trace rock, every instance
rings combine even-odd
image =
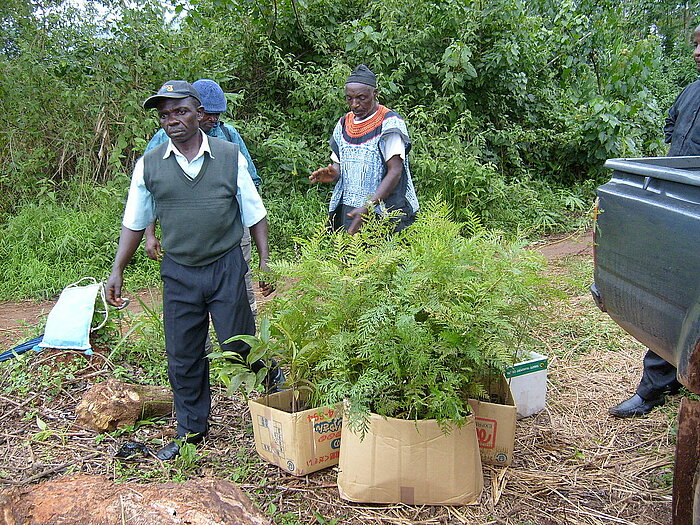
[[[180,483],[172,482],[157,484],[116,483],[102,476],[76,475],[49,481],[32,487],[16,488],[0,493],[0,525],[115,525],[119,524],[140,525],[269,525],[274,522],[259,510],[235,483],[220,479],[206,478]]]
[[[111,378],[104,382],[94,385],[83,397],[76,409],[78,423],[99,432],[112,431],[119,427],[134,425],[137,421],[156,416],[168,415],[172,412],[173,402],[172,392],[169,387],[127,384]]]

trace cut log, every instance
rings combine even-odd
[[[86,525],[110,525],[126,523],[130,525],[180,525],[184,524],[199,525],[269,525],[273,521],[260,511],[235,483],[225,480],[210,478],[192,480],[182,483],[172,482],[157,484],[116,483],[102,476],[76,475],[46,482],[32,487],[16,488],[0,493],[0,523],[7,525]]]
[[[120,427],[134,425],[137,421],[157,416],[169,415],[172,411],[173,405],[173,395],[169,387],[128,384],[112,378],[104,382],[94,385],[83,397],[76,409],[77,423],[100,432],[112,431]]]

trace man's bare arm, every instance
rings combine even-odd
[[[106,290],[107,301],[114,306],[121,307],[124,302],[121,296],[121,291],[123,283],[123,271],[133,256],[139,245],[144,234],[144,230],[132,230],[122,225],[122,230],[120,235],[119,244],[112,270],[106,285]]]
[[[266,216],[257,223],[251,226],[250,227],[251,236],[257,248],[259,259],[259,269],[264,272],[268,270],[269,251],[268,240],[268,222]],[[274,290],[274,286],[264,281],[259,281],[260,288],[264,296],[268,295]]]

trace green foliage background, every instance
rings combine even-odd
[[[328,162],[328,137],[337,118],[345,112],[341,86],[354,65],[364,62],[379,74],[381,102],[405,116],[413,141],[411,164],[420,199],[442,194],[461,220],[476,214],[485,225],[530,235],[568,228],[591,206],[593,188],[606,175],[601,163],[608,157],[664,154],[661,130],[665,111],[681,88],[696,77],[687,38],[698,17],[698,7],[661,0],[491,0],[272,0],[196,0],[88,2],[82,11],[61,0],[4,0],[0,12],[0,299],[50,295],[83,275],[106,277],[114,250],[131,167],[158,125],[140,104],[168,78],[213,78],[230,94],[227,118],[240,130],[263,177],[263,196],[270,212],[272,247],[278,257],[294,254],[293,236],[310,234],[323,218],[330,188],[308,186],[308,172]],[[157,279],[157,268],[144,259],[136,261],[126,283],[135,287]]]

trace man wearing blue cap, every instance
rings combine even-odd
[[[235,334],[255,334],[255,323],[245,290],[244,276],[247,270],[240,246],[244,225],[249,227],[260,257],[260,269],[266,271],[268,258],[267,213],[250,176],[246,159],[235,144],[205,135],[199,127],[204,114],[197,90],[186,81],[174,80],[165,83],[157,93],[144,101],[144,109],[157,108],[159,120],[169,140],[145,154],[135,165],[123,218],[118,250],[105,288],[109,304],[120,306],[125,302],[122,298],[123,272],[139,245],[146,227],[158,217],[161,224],[165,253],[161,262],[161,276],[163,283],[163,315],[169,376],[177,419],[177,438],[160,449],[156,455],[160,460],[172,460],[179,454],[182,442],[198,443],[206,436],[211,405],[208,361],[204,349],[210,315],[223,349],[245,354],[250,351],[248,345],[239,341],[222,344]],[[266,296],[272,289],[264,283],[259,283]],[[265,365],[259,361],[251,367],[257,372]]]
[[[219,138],[238,145],[248,164],[248,170],[256,187],[260,188],[261,180],[247,148],[242,138],[234,126],[219,120],[220,115],[227,111],[227,103],[224,92],[217,82],[209,79],[199,79],[192,84],[200,96],[200,101],[204,109],[204,115],[200,123],[200,127],[208,136]],[[155,234],[155,222],[146,228],[144,246],[148,257],[154,260],[160,260],[162,253],[161,245]],[[246,274],[246,286],[249,302],[254,315],[258,314],[252,280],[252,273],[250,269]],[[244,226],[244,231],[241,246],[246,262],[250,268],[251,255],[251,236],[248,228]],[[151,139],[146,147],[146,152],[167,141],[169,137],[161,127]]]
[[[395,219],[397,232],[414,222],[419,205],[411,177],[407,155],[411,146],[405,122],[397,113],[378,103],[378,93],[375,74],[366,66],[361,64],[348,77],[345,87],[345,95],[350,111],[337,122],[330,143],[332,151],[331,164],[313,172],[309,178],[312,182],[336,183],[329,206],[329,218],[334,229],[344,228],[351,235],[358,231],[369,212],[383,215],[389,212],[398,212],[399,217]]]

